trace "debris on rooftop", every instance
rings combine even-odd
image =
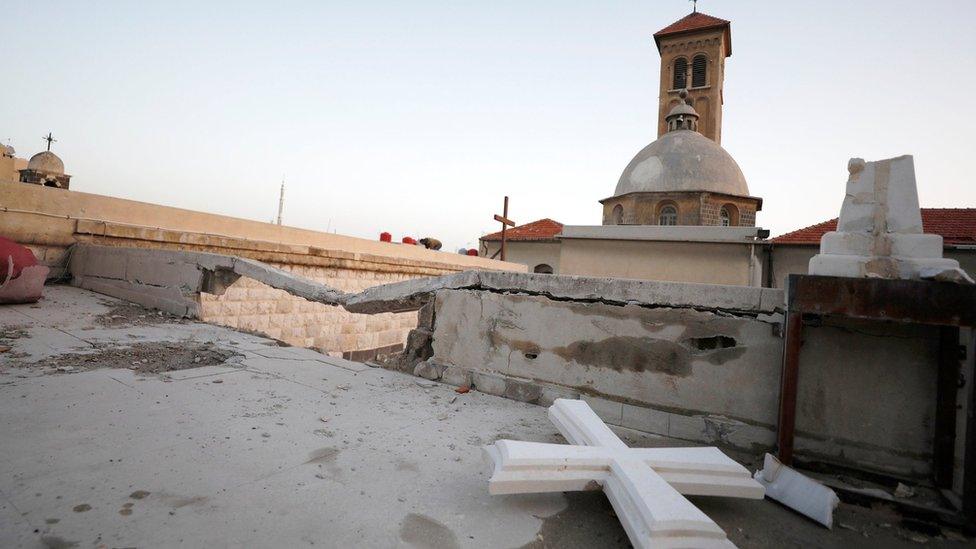
[[[840,501],[834,491],[814,480],[781,463],[775,456],[767,453],[764,458],[764,467],[756,472],[754,478],[765,487],[767,496],[825,526],[829,529],[833,527],[833,514]]]

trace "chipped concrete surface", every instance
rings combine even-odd
[[[119,302],[74,287],[54,286],[38,305],[0,307],[0,323],[11,349],[0,356],[0,547],[171,547],[352,547],[626,547],[626,536],[602,494],[550,494],[492,497],[487,494],[488,467],[481,461],[480,446],[501,438],[563,442],[546,418],[544,408],[473,392],[458,396],[450,386],[420,387],[414,377],[325,356],[310,350],[277,346],[267,339],[197,322],[159,322],[99,324],[93,320],[117,307]],[[890,514],[842,505],[836,520],[851,527],[827,531],[768,501],[734,501],[696,497],[695,503],[722,526],[739,547],[912,546],[912,533]],[[8,352],[22,361],[40,361],[70,353],[91,353],[134,343],[184,342],[205,343],[244,355],[241,361],[156,374],[116,368],[52,375],[47,369],[10,368]],[[622,429],[621,433],[633,447],[681,444],[667,439],[643,437]],[[928,536],[929,546],[962,546]]]
[[[700,310],[727,310],[754,313],[772,313],[783,308],[783,291],[776,289],[752,287],[611,278],[484,271],[466,271],[452,275],[423,279],[415,279],[373,287],[346,297],[344,307],[351,312],[368,313],[417,309],[439,290],[456,289],[477,289],[500,293],[513,293],[544,296],[554,299],[615,304],[640,304],[657,307],[694,308]]]
[[[772,326],[749,316],[732,316],[679,308],[646,308],[635,305],[617,306],[595,303],[556,301],[536,296],[508,295],[466,290],[443,290],[437,293],[432,360],[438,364],[543,383],[592,396],[600,396],[692,414],[718,414],[747,421],[769,430],[776,421],[777,396],[776,385],[780,368],[781,341],[774,333]]]

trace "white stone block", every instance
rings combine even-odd
[[[947,275],[960,280],[968,280],[968,276],[960,269],[957,261],[942,258],[942,237],[923,233],[912,156],[905,156],[874,162],[865,162],[861,159],[851,159],[848,166],[850,176],[836,231],[827,233],[822,237],[820,253],[809,261],[809,274],[848,277],[869,277],[915,279],[922,278],[923,271],[929,277]]]

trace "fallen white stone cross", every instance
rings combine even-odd
[[[633,545],[638,548],[665,547],[734,547],[723,530],[682,495],[705,495],[763,499],[764,487],[754,480],[748,470],[715,448],[630,448],[611,431],[583,400],[557,399],[549,409],[549,418],[572,445],[553,444],[502,440],[484,448],[494,464],[494,471],[489,483],[489,494],[503,494],[604,489]]]

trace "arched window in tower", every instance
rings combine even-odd
[[[554,273],[553,269],[550,265],[546,264],[538,264],[533,268],[533,272],[539,274],[552,274]]]
[[[731,204],[725,204],[720,211],[720,221],[721,225],[726,227],[739,225],[738,212],[737,208]]]
[[[707,57],[703,54],[699,54],[694,57],[692,63],[692,87],[702,87],[707,85]]]
[[[612,214],[612,224],[619,225],[623,224],[623,207],[619,204],[613,207]]]
[[[666,226],[677,226],[677,210],[675,206],[671,205],[667,205],[661,208],[659,216],[659,225]]]
[[[673,84],[672,89],[682,89],[686,87],[687,64],[687,60],[682,57],[674,59],[673,70]]]

